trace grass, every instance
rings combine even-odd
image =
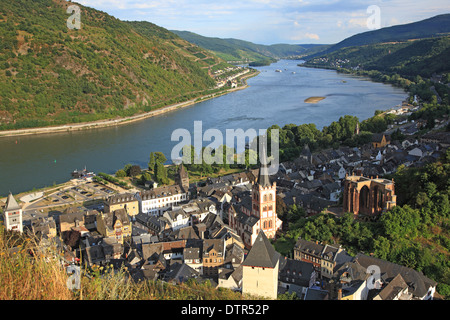
[[[39,246],[36,238],[15,232],[7,231],[0,222],[0,300],[234,300],[253,299],[255,298],[222,288],[216,289],[208,281],[201,283],[192,280],[182,284],[172,284],[159,281],[141,281],[137,283],[130,278],[126,266],[116,271],[110,266],[103,267],[95,265],[88,269],[82,269],[81,274],[80,289],[71,291],[67,286],[67,282],[70,276],[67,272],[62,262],[62,252],[55,247],[44,248]]]
[[[67,278],[63,267],[59,262],[59,258],[56,252],[51,249],[44,250],[37,247],[34,239],[21,235],[13,234],[7,231],[0,225],[0,300],[65,300],[74,298],[72,292],[68,289],[66,284]]]

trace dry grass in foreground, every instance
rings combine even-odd
[[[136,283],[129,276],[128,271],[125,267],[118,271],[108,267],[95,267],[82,271],[80,290],[68,290],[67,283],[69,277],[62,262],[62,255],[55,247],[49,246],[44,250],[41,246],[37,246],[37,240],[24,234],[6,231],[0,221],[0,300],[239,300],[252,298],[227,289],[216,289],[207,282],[199,283],[192,281],[178,285],[174,285],[157,281],[143,281]]]

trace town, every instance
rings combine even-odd
[[[57,245],[63,253],[64,266],[80,265],[84,268],[111,265],[117,270],[126,265],[130,278],[137,282],[149,280],[176,284],[194,279],[199,282],[209,281],[213,286],[276,300],[280,294],[295,294],[301,300],[422,300],[435,299],[437,283],[419,271],[362,253],[351,255],[341,244],[329,244],[298,238],[290,256],[283,256],[274,249],[273,243],[288,227],[276,213],[280,198],[286,207],[294,205],[303,209],[307,218],[326,212],[339,217],[349,211],[356,219],[371,220],[396,206],[395,181],[381,178],[384,174],[394,173],[399,167],[419,167],[437,160],[450,145],[450,136],[447,131],[433,132],[417,138],[413,135],[424,124],[419,121],[411,122],[399,120],[384,133],[373,135],[372,142],[360,147],[341,147],[312,153],[307,145],[295,160],[281,163],[277,174],[269,176],[264,166],[213,178],[209,177],[202,184],[190,182],[189,173],[183,164],[177,165],[175,184],[160,186],[154,181],[146,181],[144,186],[125,190],[118,184],[95,178],[95,174],[82,170],[73,173],[73,179],[62,188],[49,192],[35,192],[20,198],[20,202],[11,194],[4,200],[3,223],[8,230],[35,234],[41,246]],[[395,129],[401,130],[406,139],[392,142],[388,133]],[[447,125],[449,120],[445,118],[436,121],[436,129]],[[401,114],[409,111],[407,106],[394,112]],[[372,272],[375,265],[377,273]]]

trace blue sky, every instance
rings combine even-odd
[[[380,27],[384,27],[413,22],[425,19],[439,14],[450,13],[450,5],[448,0],[430,0],[422,1],[400,0],[242,0],[224,0],[220,1],[212,0],[76,0],[81,4],[101,10],[122,20],[149,21],[170,30],[187,30],[206,36],[224,38],[236,38],[262,44],[289,43],[295,44],[316,43],[330,44],[338,42],[352,35],[370,30],[367,25],[367,20],[373,18],[374,11],[367,12],[368,7],[376,5],[379,9],[379,17]]]

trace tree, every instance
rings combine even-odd
[[[155,152],[154,154],[155,160],[156,162],[160,162],[160,163],[164,164],[167,160],[164,154],[165,153],[159,152]]]
[[[156,162],[155,170],[155,174],[156,180],[159,184],[167,184],[169,181],[167,175],[167,171],[164,165],[160,162]]]
[[[151,175],[147,172],[144,172],[141,176],[141,178],[139,180],[139,184],[144,185],[147,181],[151,181],[152,179]]]
[[[141,167],[138,165],[132,165],[130,169],[130,171],[129,175],[133,177],[134,177],[140,174],[141,172]]]
[[[125,171],[126,175],[126,176],[130,176],[130,170],[132,166],[131,164],[126,164],[123,169]]]
[[[122,169],[120,169],[116,171],[115,176],[119,178],[124,177],[126,177],[126,172]]]
[[[386,260],[388,259],[388,256],[390,252],[390,241],[386,238],[382,236],[377,237],[379,238],[374,239],[373,246],[375,256],[381,259]]]
[[[150,155],[150,159],[148,165],[149,170],[153,172],[154,172],[156,163],[156,161],[155,157],[154,152],[151,152]]]
[[[385,232],[391,239],[404,238],[408,236],[413,239],[417,236],[417,229],[419,225],[420,221],[420,216],[417,210],[413,209],[407,205],[403,206],[404,207],[396,206],[391,210],[383,214],[380,220],[384,228]]]

